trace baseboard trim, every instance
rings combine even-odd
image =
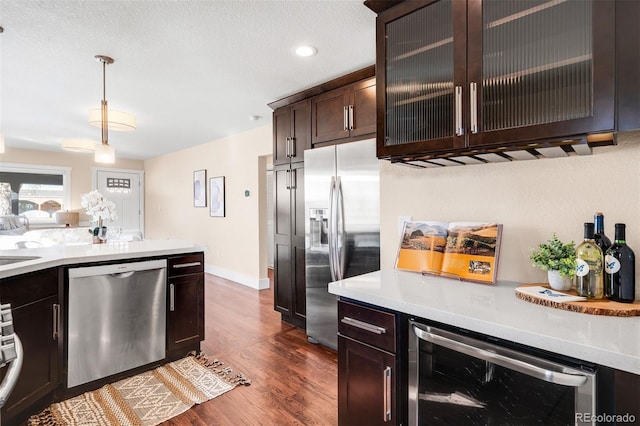
[[[211,274],[230,280],[251,288],[258,290],[268,289],[270,285],[269,278],[261,278],[257,279],[240,273],[215,266],[209,265],[205,265],[205,272]]]

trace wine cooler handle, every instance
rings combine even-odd
[[[458,137],[464,134],[463,122],[462,117],[462,90],[463,92],[462,86],[455,86],[455,132]]]
[[[478,133],[478,108],[477,101],[478,103],[477,94],[477,83],[473,82],[470,85],[470,131],[474,134]]]
[[[584,384],[588,379],[587,375],[580,374],[576,369],[576,374],[570,374],[551,370],[543,366],[533,365],[532,360],[537,359],[532,356],[528,356],[526,361],[518,358],[523,356],[514,351],[509,350],[498,346],[483,342],[483,346],[491,350],[488,350],[474,345],[475,340],[461,336],[455,336],[461,338],[457,340],[437,334],[439,330],[429,326],[429,331],[424,330],[414,324],[411,326],[417,337],[423,340],[481,360],[487,361],[538,379],[556,384],[574,387],[578,387]],[[508,353],[508,357],[497,352]]]
[[[390,421],[392,418],[392,406],[391,402],[392,398],[391,393],[392,395],[392,368],[388,365],[383,372],[384,399],[384,403],[383,405],[384,409],[383,416],[383,421],[386,422]]]

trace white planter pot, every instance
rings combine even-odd
[[[549,270],[548,273],[548,280],[551,288],[555,290],[562,291],[566,291],[571,289],[573,285],[573,279],[571,278],[561,277],[559,270]]]

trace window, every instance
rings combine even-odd
[[[3,199],[0,203],[0,215],[19,215],[27,217],[31,225],[42,224],[55,224],[55,212],[70,208],[70,174],[71,168],[67,167],[41,166],[35,165],[13,164],[0,164],[0,185],[2,189],[0,195]]]

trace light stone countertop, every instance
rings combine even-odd
[[[521,283],[511,282],[499,282],[495,285],[466,282],[432,276],[423,276],[418,273],[389,269],[329,283],[329,293],[426,319],[441,322],[473,331],[640,375],[640,317],[616,317],[585,314],[541,306],[518,299],[515,295],[515,288]]]
[[[6,265],[0,265],[0,279],[53,267],[93,262],[121,260],[158,256],[165,256],[186,253],[207,251],[205,247],[188,241],[172,239],[168,240],[120,241],[98,244],[65,245],[42,248],[0,250],[0,257],[38,256],[38,259],[23,261]]]

